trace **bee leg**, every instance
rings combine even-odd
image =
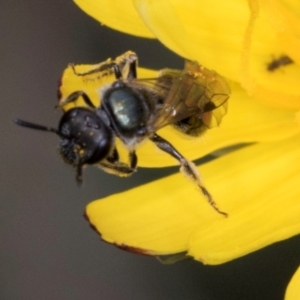
[[[69,65],[71,67],[73,71],[76,76],[84,76],[91,75],[97,73],[104,73],[100,77],[109,75],[113,73],[115,75],[116,79],[118,79],[122,78],[122,73],[119,65],[114,62],[112,62],[107,64],[103,64],[98,67],[85,72],[80,73],[76,71],[74,63]],[[136,78],[136,70],[135,63],[129,63],[129,72],[128,77],[131,78]]]
[[[116,149],[115,148],[113,152],[107,159],[106,157],[106,162],[100,162],[100,166],[107,172],[121,177],[127,177],[129,176],[136,171],[137,165],[137,157],[135,151],[130,151],[129,154],[129,164],[124,163],[119,161],[119,157],[118,153]]]
[[[93,104],[88,96],[85,92],[81,91],[76,91],[72,93],[71,93],[68,97],[60,101],[59,106],[60,107],[61,107],[69,103],[74,102],[80,97],[82,97],[84,101],[87,105],[88,106],[92,108],[96,108],[94,104]]]
[[[137,62],[136,64],[137,59],[136,55],[131,53],[124,53],[126,54],[119,56],[121,57],[117,57],[116,62],[112,61],[109,60],[103,63],[101,63],[95,68],[89,70],[85,72],[77,72],[74,64],[69,64],[69,67],[71,67],[73,71],[73,73],[77,76],[84,76],[91,75],[97,73],[102,73],[100,77],[114,73],[114,74],[117,80],[123,77],[122,74],[123,69],[126,70],[128,65],[128,70],[127,79],[134,78],[138,77],[137,76],[137,72],[136,70],[137,66]]]
[[[136,61],[137,60],[133,61],[129,64],[129,68],[128,79],[133,78],[137,78],[137,65]]]
[[[123,54],[119,56],[115,59],[116,64],[119,68],[123,78],[126,79],[132,79],[137,78],[137,63],[138,59],[137,54],[131,51],[128,51]],[[116,71],[115,74],[116,76]],[[117,78],[118,79],[121,77]]]
[[[116,63],[114,62],[108,62],[104,63],[101,63],[95,68],[89,70],[85,72],[77,72],[73,63],[69,64],[69,67],[71,67],[73,71],[73,73],[77,76],[84,76],[91,75],[97,73],[102,72],[107,75],[112,73],[113,68]]]
[[[107,75],[105,76],[112,74],[113,72],[116,78],[116,79],[120,79],[122,76],[122,74],[120,68],[116,63],[112,62],[111,63],[103,65],[101,65],[98,67],[85,72],[80,73],[75,70],[75,65],[73,64],[68,65],[72,68],[72,69],[75,75],[80,76],[85,76],[90,75],[101,72],[104,74],[102,74],[103,76]]]
[[[178,160],[181,166],[180,170],[189,178],[194,182],[195,182],[209,203],[214,209],[216,211],[220,214],[225,215],[223,216],[228,216],[227,213],[226,213],[222,211],[218,208],[216,203],[213,198],[209,192],[204,186],[201,181],[200,177],[196,168],[194,164],[182,156],[169,142],[158,135],[156,134],[155,134],[149,139],[155,143],[157,147],[169,154],[173,157]]]

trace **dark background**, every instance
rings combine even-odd
[[[106,174],[95,168],[85,169],[84,186],[78,189],[74,179],[74,171],[63,163],[57,152],[57,136],[24,129],[14,125],[11,119],[18,117],[34,122],[56,126],[61,114],[55,112],[57,80],[68,63],[95,63],[110,57],[114,57],[130,49],[138,52],[142,66],[154,68],[173,67],[181,68],[182,61],[156,41],[123,35],[99,24],[80,10],[70,1],[56,0],[48,1],[32,0],[28,1],[0,0],[0,40],[1,142],[0,257],[0,300],[18,299],[27,300],[100,299],[104,300],[117,299],[126,300],[223,299],[282,299],[287,283],[300,262],[300,238],[296,237],[221,266],[204,266],[200,263],[190,260],[171,265],[161,265],[156,259],[127,253],[101,241],[82,216],[86,204],[93,200],[143,183],[174,170],[141,170],[130,179],[122,179]]]

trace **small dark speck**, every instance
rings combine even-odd
[[[294,63],[294,61],[288,56],[286,55],[282,55],[276,59],[274,59],[270,62],[267,65],[267,69],[269,72],[273,72],[278,69],[284,66]]]

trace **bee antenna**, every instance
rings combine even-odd
[[[82,185],[82,168],[83,164],[80,160],[76,166],[76,181],[79,187],[80,186]]]
[[[29,128],[37,130],[52,132],[56,134],[61,137],[67,138],[67,137],[63,135],[60,131],[54,128],[29,122],[23,120],[17,119],[13,119],[13,122],[18,125],[20,126]]]

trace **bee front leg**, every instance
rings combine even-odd
[[[113,152],[107,159],[106,157],[106,162],[101,162],[99,163],[101,168],[105,170],[106,172],[122,177],[127,177],[129,176],[136,171],[137,167],[137,157],[135,151],[130,151],[129,154],[129,164],[124,163],[119,161],[119,157],[118,153],[116,149],[115,148]]]
[[[115,62],[108,61],[106,62],[98,64],[96,67],[90,69],[90,70],[83,72],[77,72],[75,68],[75,64],[72,63],[68,66],[72,68],[73,72],[76,76],[84,76],[91,75],[97,73],[99,73],[105,76],[105,75],[109,75],[113,73],[114,72],[113,67],[115,66]]]
[[[169,154],[173,157],[178,160],[181,166],[179,170],[183,173],[194,182],[195,182],[209,203],[214,209],[216,211],[220,214],[225,215],[223,216],[228,216],[228,214],[222,211],[217,207],[216,203],[211,195],[204,185],[202,184],[201,179],[195,165],[182,156],[169,142],[158,135],[154,134],[150,139],[152,141],[156,144],[157,147]]]
[[[89,70],[84,72],[77,72],[74,64],[69,64],[73,71],[76,76],[86,76],[95,74],[99,73],[101,78],[102,77],[114,74],[117,80],[122,78],[127,79],[137,78],[137,56],[134,52],[128,51],[122,55],[118,57],[113,61],[110,59],[97,65]]]

